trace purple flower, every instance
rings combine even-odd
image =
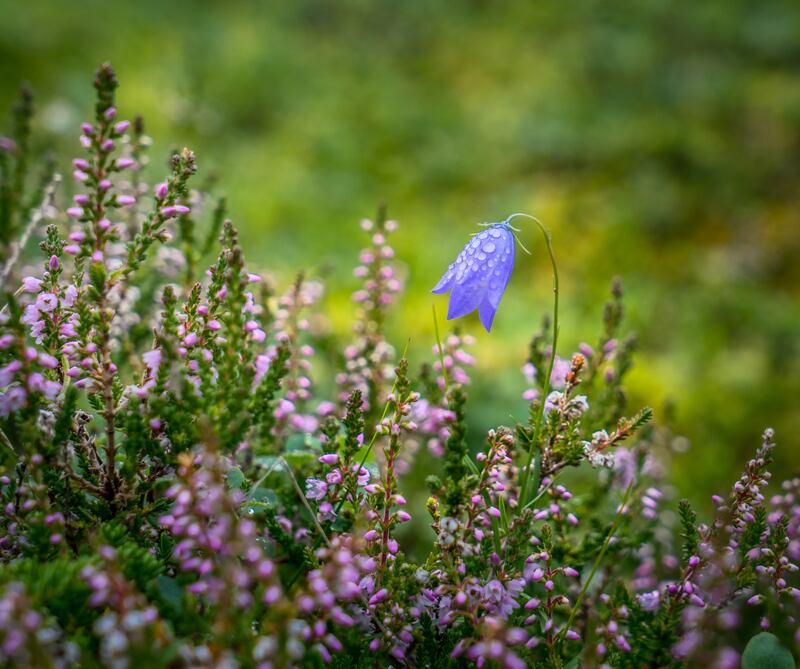
[[[515,257],[514,238],[511,228],[507,222],[492,224],[488,229],[477,234],[462,250],[431,292],[441,294],[451,291],[447,319],[458,318],[478,309],[481,322],[489,333],[500,302],[513,270]]]

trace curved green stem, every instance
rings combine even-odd
[[[623,499],[615,516],[614,520],[602,547],[595,560],[589,575],[586,580],[576,600],[566,624],[563,628],[563,632],[559,635],[559,639],[563,639],[570,628],[576,616],[580,606],[605,555],[613,538],[618,526],[622,515],[626,510],[627,504],[634,485],[635,481],[631,481],[626,490]]]
[[[527,501],[531,467],[533,462],[534,451],[543,430],[546,398],[549,394],[552,371],[555,362],[559,331],[559,280],[557,263],[552,244],[552,238],[549,231],[540,220],[533,216],[523,213],[515,213],[508,217],[505,223],[518,216],[525,217],[535,222],[542,234],[547,248],[551,264],[553,277],[553,341],[546,375],[543,381],[543,391],[540,400],[539,414],[534,427],[534,433],[528,450],[526,466],[521,476],[521,499],[518,508],[524,509]]]

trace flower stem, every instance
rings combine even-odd
[[[546,376],[543,381],[543,389],[540,401],[539,413],[534,429],[534,433],[528,450],[526,466],[522,474],[520,495],[521,499],[518,508],[524,509],[527,502],[530,479],[529,473],[533,462],[534,451],[544,427],[545,409],[546,399],[549,393],[552,372],[555,362],[559,331],[559,279],[557,263],[552,243],[552,238],[548,229],[536,217],[522,213],[514,213],[506,219],[506,223],[517,216],[522,216],[533,220],[542,233],[548,252],[551,264],[553,277],[553,338]]]
[[[595,560],[590,573],[585,582],[576,600],[566,624],[563,629],[562,638],[570,628],[573,621],[597,571],[606,553],[619,524],[620,519],[626,508],[630,494],[634,486],[635,481],[631,481],[626,490],[623,499],[615,516],[614,520],[602,547]]]

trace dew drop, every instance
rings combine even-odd
[[[483,250],[487,253],[492,253],[495,251],[496,247],[494,243],[490,241],[483,246]]]

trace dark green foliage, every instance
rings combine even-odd
[[[272,431],[276,421],[274,414],[274,409],[282,381],[288,372],[287,362],[290,355],[289,347],[282,343],[277,347],[275,356],[271,362],[268,370],[262,379],[252,397],[250,410],[254,427],[258,430],[261,439],[259,452],[263,454],[270,454],[276,451]]]
[[[679,501],[679,513],[682,529],[681,534],[683,541],[681,552],[681,564],[685,567],[690,557],[697,554],[697,548],[700,538],[697,528],[697,521],[696,514],[693,510],[688,500],[684,499]]]
[[[456,417],[450,426],[450,434],[445,445],[445,457],[444,470],[446,477],[444,484],[444,496],[445,508],[444,515],[456,514],[465,501],[466,478],[468,471],[463,459],[468,453],[468,447],[465,417],[466,407],[466,394],[461,386],[456,385],[452,388],[449,399],[448,407]]]

